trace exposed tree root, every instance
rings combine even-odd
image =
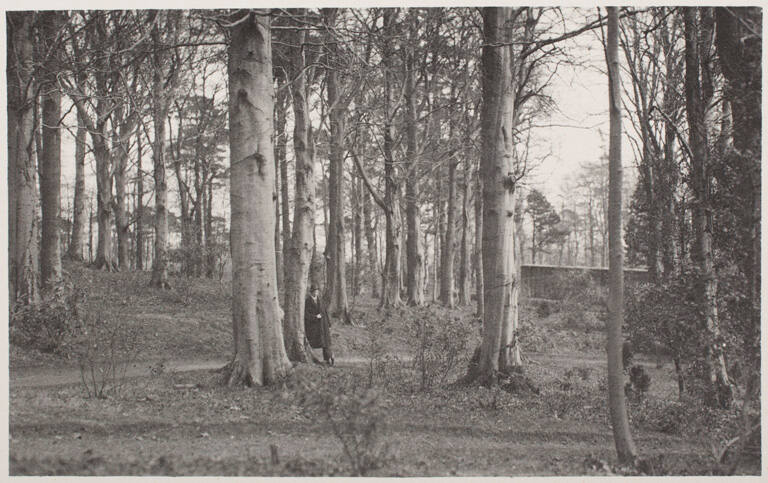
[[[230,363],[220,369],[225,382],[228,387],[244,386],[248,387],[252,387],[256,384],[246,365],[243,364],[238,358],[234,358]]]

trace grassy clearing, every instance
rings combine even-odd
[[[346,475],[392,476],[497,475],[602,475],[623,469],[611,467],[614,451],[605,402],[604,339],[592,316],[576,323],[557,312],[541,318],[524,305],[522,339],[527,362],[526,373],[535,383],[539,393],[438,384],[423,392],[413,329],[427,317],[444,325],[464,324],[469,334],[468,350],[473,349],[480,331],[470,308],[447,310],[439,307],[395,309],[383,314],[371,299],[358,298],[352,314],[364,327],[332,326],[335,348],[340,363],[336,367],[298,366],[293,378],[273,388],[224,388],[216,371],[169,371],[155,362],[152,371],[131,379],[106,399],[88,398],[79,383],[10,390],[10,471],[12,475]],[[147,288],[148,274],[110,274],[69,267],[74,277],[88,277],[91,287],[88,310],[105,310],[138,326],[144,361],[226,359],[230,349],[229,292],[217,282],[174,280],[174,290],[159,293]],[[655,463],[647,472],[661,474],[710,474],[714,468],[708,441],[727,438],[727,429],[717,427],[730,416],[721,414],[694,421],[673,406],[677,396],[671,366],[658,367],[655,361],[640,359],[653,381],[647,398],[631,404],[634,434],[642,455]],[[19,370],[34,361],[40,371],[65,371],[66,366],[58,356],[33,354],[12,346],[11,365]],[[448,368],[445,380],[454,381],[466,368],[463,362]],[[759,474],[759,462],[741,466],[742,473]],[[701,433],[702,428],[715,428],[712,433]]]

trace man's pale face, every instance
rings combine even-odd
[[[319,294],[319,290],[315,289],[317,290],[313,290],[311,293],[313,299],[317,299],[317,298]]]

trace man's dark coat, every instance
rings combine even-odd
[[[305,314],[304,319],[306,336],[312,348],[322,348],[330,354],[331,345],[330,326],[330,320],[319,299],[317,301],[313,300],[311,296],[307,296],[305,304]],[[321,316],[319,319],[317,315]]]

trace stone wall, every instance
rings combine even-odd
[[[522,289],[520,295],[527,298],[558,299],[557,288],[562,285],[562,281],[572,277],[578,281],[580,275],[586,273],[598,286],[607,290],[609,268],[575,267],[542,265],[521,265]],[[648,274],[646,269],[624,268],[624,280],[625,286],[648,281]]]

